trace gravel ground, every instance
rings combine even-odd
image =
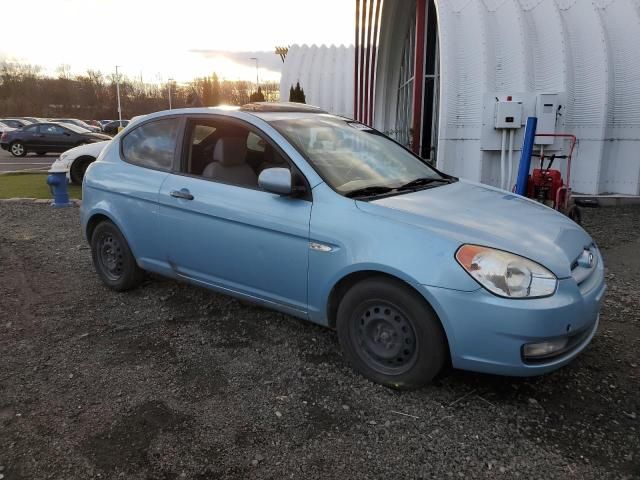
[[[80,234],[77,208],[55,210],[43,205],[2,203],[0,211],[0,479],[83,478],[171,479],[266,478],[574,478],[579,479],[640,478],[640,329],[638,274],[640,270],[640,207],[586,210],[585,225],[604,250],[609,287],[598,333],[591,346],[570,366],[547,376],[531,379],[496,377],[456,371],[447,372],[431,386],[415,392],[396,392],[372,383],[353,373],[343,362],[334,332],[194,287],[153,277],[137,290],[121,295],[104,288],[93,271],[88,248]]]

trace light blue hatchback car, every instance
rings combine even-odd
[[[206,108],[165,111],[142,117],[114,138],[88,170],[83,185],[82,226],[91,246],[94,265],[104,284],[119,292],[137,286],[146,270],[248,300],[337,330],[344,356],[354,368],[372,380],[396,388],[416,388],[430,381],[447,364],[460,369],[516,376],[538,375],[566,365],[586,347],[597,330],[600,307],[605,290],[602,258],[591,237],[580,226],[546,206],[488,186],[467,182],[439,172],[397,143],[365,125],[299,104],[255,104],[236,109]]]

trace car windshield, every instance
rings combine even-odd
[[[304,154],[309,162],[333,189],[344,195],[355,193],[385,194],[411,184],[415,186],[448,180],[404,148],[379,132],[360,123],[324,114],[316,115],[273,120],[269,123],[282,134],[298,149]]]

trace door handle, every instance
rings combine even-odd
[[[188,200],[193,200],[194,196],[186,189],[182,189],[180,190],[175,190],[170,192],[170,196],[181,199]]]

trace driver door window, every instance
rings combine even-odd
[[[278,167],[290,169],[290,165],[276,149],[265,138],[246,127],[237,123],[220,120],[201,119],[192,119],[187,126],[185,151],[183,157],[183,172],[189,175],[196,176],[222,183],[248,188],[258,189],[258,178],[262,170],[266,168]]]

